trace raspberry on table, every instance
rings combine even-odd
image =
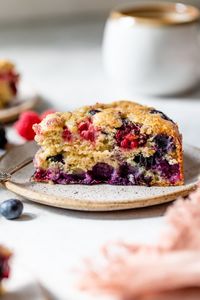
[[[36,124],[40,123],[41,120],[39,116],[36,112],[32,111],[26,111],[21,114],[19,119],[15,124],[14,126],[20,136],[22,136],[24,139],[29,140],[29,141],[34,139],[35,135],[35,133],[32,128],[34,124]]]

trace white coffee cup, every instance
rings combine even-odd
[[[190,89],[198,83],[200,79],[200,55],[199,32],[199,25],[200,11],[195,7],[179,3],[165,3],[152,3],[140,4],[124,7],[111,13],[105,28],[103,44],[103,58],[106,71],[116,84],[120,85],[133,93],[152,95],[167,95],[180,93]]]

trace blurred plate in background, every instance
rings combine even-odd
[[[11,122],[17,119],[19,115],[23,112],[34,108],[38,105],[41,100],[41,99],[34,89],[30,86],[26,84],[22,83],[19,87],[19,93],[18,95],[6,108],[0,109],[0,122],[2,123],[6,123]]]

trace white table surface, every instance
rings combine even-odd
[[[198,89],[192,93],[183,96],[166,98],[165,99],[130,95],[108,81],[104,74],[101,62],[101,43],[104,21],[100,19],[79,20],[49,24],[28,24],[0,28],[0,56],[12,58],[17,64],[23,76],[46,100],[46,106],[50,105],[59,110],[68,110],[83,104],[99,101],[106,101],[131,98],[138,100],[142,103],[152,105],[165,112],[179,124],[185,142],[200,147],[199,131],[200,127],[200,93]],[[99,246],[107,241],[120,239],[138,242],[153,243],[157,238],[164,223],[164,219],[161,216],[167,206],[110,213],[94,213],[78,212],[47,207],[29,202],[24,199],[25,209],[25,215],[21,220],[9,221],[0,216],[0,242],[10,247],[15,253],[14,261],[26,267],[55,296],[51,299],[68,299],[72,300],[79,299],[74,295],[70,295],[68,285],[72,274],[70,269],[85,256],[95,252]],[[8,131],[9,140],[18,143],[23,142],[10,127]],[[0,190],[0,201],[16,196],[9,192]]]

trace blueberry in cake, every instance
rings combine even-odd
[[[17,87],[19,79],[19,76],[15,69],[15,68],[14,64],[7,60],[0,60],[0,108],[2,108],[6,106],[9,102],[13,100],[13,99],[17,94]]]
[[[134,185],[157,186],[181,185],[184,183],[183,168],[182,137],[179,132],[178,127],[174,122],[161,112],[149,107],[143,106],[136,103],[125,101],[121,101],[108,104],[99,104],[83,107],[72,112],[50,114],[39,124],[34,124],[34,130],[36,134],[35,140],[41,146],[34,159],[35,172],[33,178],[37,182],[50,182],[62,184],[94,184],[105,183],[117,185]]]
[[[11,254],[11,252],[6,248],[0,245],[0,294],[1,292],[1,286],[2,280],[8,278],[9,276],[10,270],[9,265],[9,261]]]

